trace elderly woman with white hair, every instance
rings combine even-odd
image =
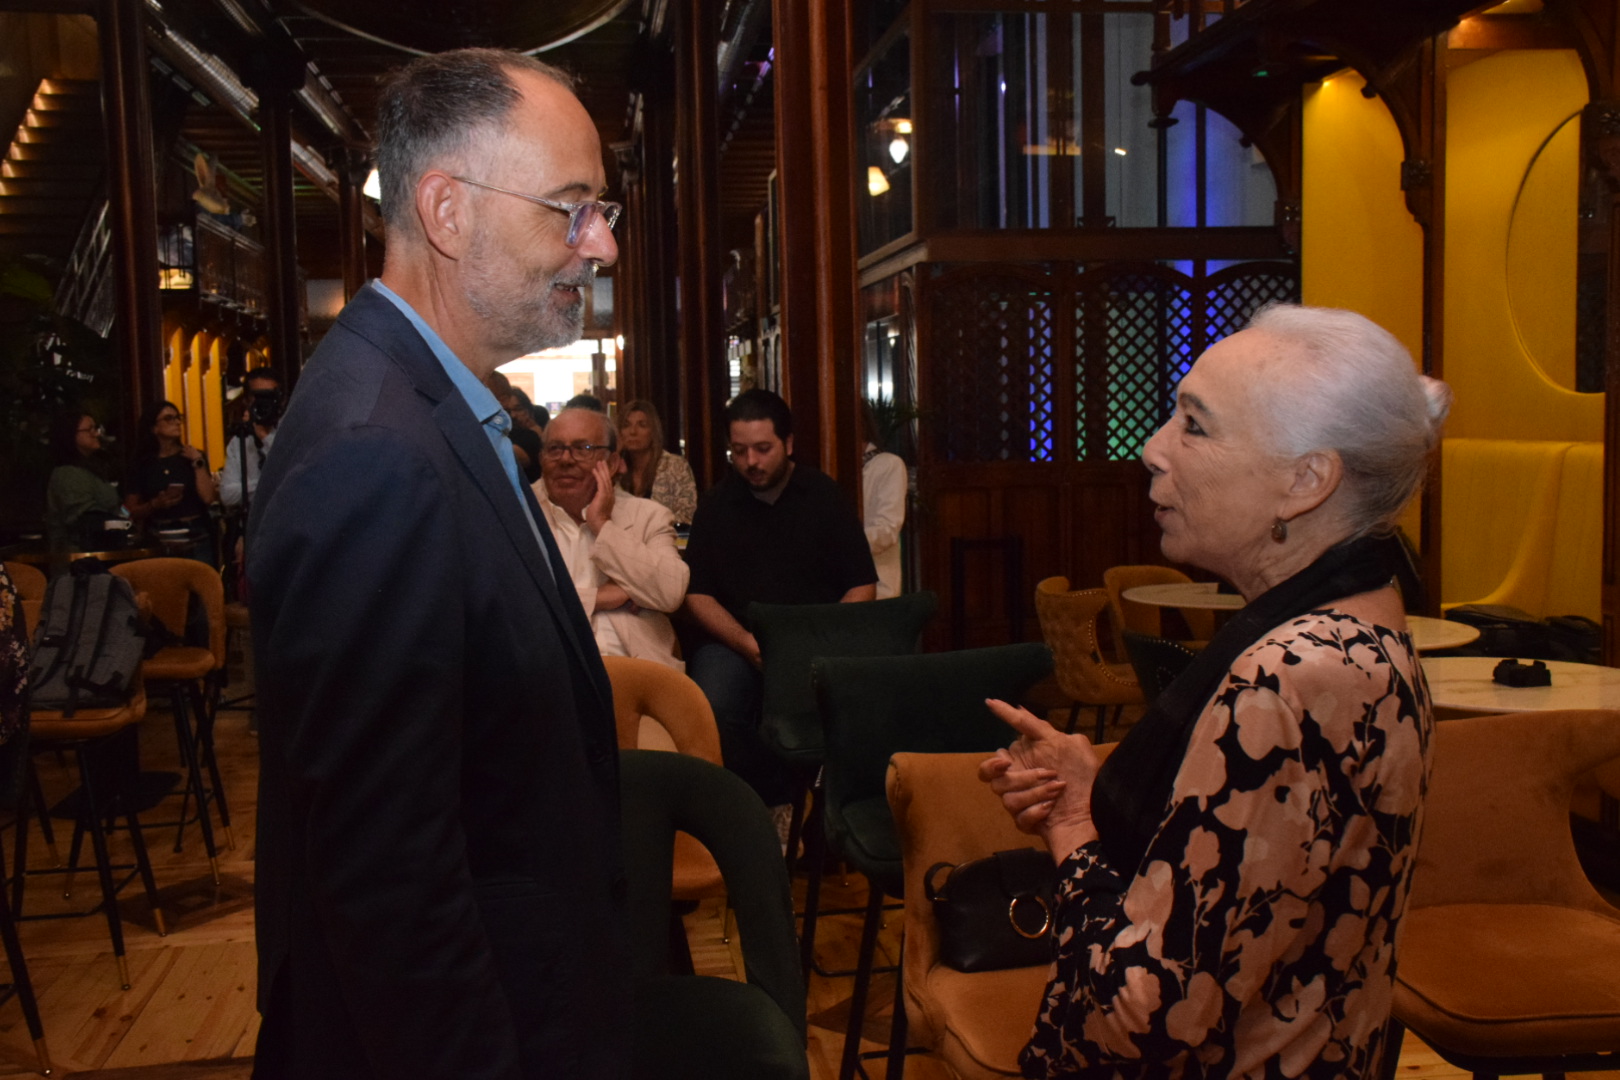
[[[1033,1035],[1020,1060],[1025,1077],[1371,1077],[1380,1071],[1395,965],[1396,931],[1409,891],[1429,771],[1433,711],[1393,578],[1400,555],[1389,533],[1422,481],[1450,400],[1446,386],[1417,372],[1407,351],[1386,331],[1350,312],[1278,305],[1203,354],[1179,384],[1175,413],[1144,449],[1165,556],[1224,577],[1248,600],[1101,765],[1084,735],[1064,735],[1025,711],[990,703],[1021,737],[979,770],[1023,829],[1043,836],[1058,866],[1055,961]]]

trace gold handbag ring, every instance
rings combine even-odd
[[[1051,929],[1052,921],[1050,909],[1043,899],[1037,895],[1014,896],[1009,904],[1008,919],[1015,932],[1027,939],[1037,939],[1043,936]],[[1020,901],[1032,902],[1039,906],[1042,914],[1042,922],[1038,929],[1032,932],[1025,930],[1021,925],[1016,914]]]

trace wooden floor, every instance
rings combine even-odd
[[[184,925],[162,938],[141,923],[140,885],[132,883],[123,890],[132,989],[121,991],[102,916],[23,922],[21,936],[40,1001],[56,1076],[108,1069],[107,1080],[132,1067],[250,1057],[257,1033],[251,905]],[[236,892],[251,881],[258,741],[247,732],[247,712],[225,711],[217,727],[218,750],[231,803],[236,849],[223,852],[222,869]],[[809,1059],[814,1080],[836,1078],[852,979],[816,977],[811,981]],[[160,889],[208,881],[208,869],[195,823],[186,832],[183,853],[173,853],[174,829],[150,825],[146,830]],[[719,905],[710,902],[685,920],[695,967],[703,974],[740,978],[741,960],[735,937],[729,945],[721,940]],[[34,1053],[17,1003],[0,1005],[0,1077],[38,1076]],[[71,901],[61,899],[62,878],[34,877],[27,883],[26,915],[93,906],[98,895],[94,872],[78,874]],[[818,955],[825,968],[851,967],[858,943],[859,915],[824,917],[818,932]],[[172,718],[156,701],[140,732],[144,768],[176,769]],[[1400,1076],[1416,1078],[1465,1077],[1411,1038],[1402,1050]],[[886,1042],[893,976],[876,980],[866,1026],[867,1049],[881,1049]],[[843,879],[833,874],[825,884],[823,908],[861,905],[865,895],[857,874]],[[37,759],[51,803],[75,786],[71,769],[47,756]],[[943,1064],[923,1054],[908,1059],[907,1080],[948,1080]],[[893,963],[898,947],[899,913],[894,912],[880,939],[880,962]],[[30,868],[43,869],[52,864],[35,827],[30,845]],[[176,796],[145,816],[148,822],[173,819],[179,806]],[[65,858],[72,824],[60,821],[59,846]],[[114,859],[127,859],[128,837],[114,838]],[[868,1065],[873,1080],[885,1073],[882,1062]],[[1591,1077],[1620,1080],[1620,1073],[1593,1073]],[[803,877],[794,880],[795,893],[802,898]],[[199,1080],[228,1074],[197,1072]],[[188,1069],[163,1076],[192,1076]],[[12,833],[5,831],[8,857]]]

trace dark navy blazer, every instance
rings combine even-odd
[[[609,1078],[620,1075],[626,993],[618,829],[617,757],[610,688],[585,615],[531,492],[524,491],[546,546],[542,554],[486,434],[425,343],[394,305],[368,286],[348,305],[307,365],[281,425],[253,505],[248,545],[262,766],[258,809],[257,914],[261,1032],[258,1076]]]

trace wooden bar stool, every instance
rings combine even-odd
[[[188,803],[194,798],[214,883],[220,882],[216,844],[208,808],[211,801],[217,808],[227,847],[234,848],[229,812],[214,747],[213,730],[219,678],[225,667],[226,623],[223,584],[218,571],[194,559],[156,558],[121,564],[111,571],[147,597],[155,620],[179,642],[162,647],[143,664],[143,676],[156,692],[167,692],[171,700],[176,733],[186,778],[175,851],[180,852]],[[183,643],[193,596],[200,600],[208,625],[208,647]]]
[[[107,846],[106,823],[121,812],[127,821],[135,858],[135,870],[141,878],[158,933],[166,936],[166,926],[158,903],[157,890],[135,806],[128,793],[129,783],[119,781],[113,756],[124,741],[133,741],[136,727],[146,714],[145,688],[139,683],[126,703],[112,708],[78,709],[71,717],[54,710],[32,710],[30,722],[30,739],[35,749],[72,750],[80,778],[79,822],[91,838],[102,896],[102,909],[106,918],[123,989],[130,989],[130,979],[116,894],[125,882],[114,882],[114,867]],[[65,872],[74,873],[78,846]],[[15,916],[24,919],[19,904]],[[102,789],[111,772],[113,781]],[[61,872],[45,870],[30,873]]]

